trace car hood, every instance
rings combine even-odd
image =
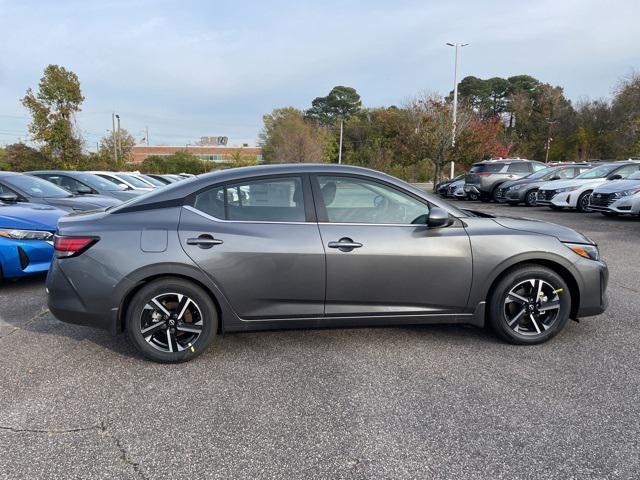
[[[493,220],[500,225],[509,229],[544,235],[547,235],[555,237],[562,242],[589,244],[594,244],[594,242],[582,234],[570,228],[547,222],[532,219],[516,217],[496,217]]]
[[[123,202],[114,198],[100,195],[93,195],[91,196],[61,197],[51,197],[43,199],[46,203],[68,211],[81,210],[79,211],[101,209],[113,206],[119,205]]]
[[[612,180],[605,183],[597,187],[594,191],[594,193],[613,193],[628,190],[636,187],[640,187],[640,180]]]
[[[5,205],[0,203],[0,228],[55,231],[57,227],[58,219],[68,213],[52,206],[28,203],[24,203]]]
[[[579,187],[585,185],[592,184],[595,186],[607,181],[606,178],[598,178],[594,179],[575,179],[563,180],[549,181],[542,183],[539,187],[540,190],[554,190],[564,188],[577,186]]]

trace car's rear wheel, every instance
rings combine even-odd
[[[578,198],[576,206],[577,210],[581,212],[590,212],[591,210],[589,207],[589,202],[592,191],[588,191],[583,193],[578,197]]]
[[[511,271],[501,279],[490,294],[489,309],[489,322],[495,332],[506,341],[516,344],[537,344],[548,340],[562,330],[568,320],[571,308],[571,297],[566,283],[559,274],[548,268],[536,265],[526,265]]]
[[[176,363],[190,360],[203,352],[211,342],[217,330],[218,316],[215,306],[207,293],[197,285],[189,281],[175,278],[161,278],[150,283],[138,291],[132,299],[127,310],[126,317],[128,337],[145,357],[160,363]]]
[[[537,202],[537,191],[535,190],[531,190],[526,193],[525,198],[525,204],[530,207],[535,206]]]

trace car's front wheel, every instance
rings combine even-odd
[[[530,207],[535,206],[537,202],[537,191],[535,190],[531,190],[526,193],[525,200],[525,204]]]
[[[218,316],[215,306],[207,293],[197,285],[189,281],[176,278],[160,278],[146,285],[136,293],[129,304],[126,315],[127,333],[132,342],[145,357],[160,363],[176,363],[190,360],[203,352],[211,342],[217,330]]]
[[[571,308],[571,296],[567,285],[560,275],[548,268],[537,265],[525,265],[509,272],[500,280],[490,294],[488,320],[494,331],[501,337],[511,343],[518,344],[537,344],[548,340],[562,330],[568,320]]]
[[[576,209],[580,212],[590,212],[591,210],[589,206],[590,198],[592,191],[588,191],[583,193],[578,197]]]

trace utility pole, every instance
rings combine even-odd
[[[146,142],[148,148],[149,146],[149,131],[148,126],[145,127],[146,133]]]
[[[341,164],[342,156],[343,135],[343,126],[344,120],[345,119],[341,118],[340,123],[340,133],[339,148],[339,152],[338,163]]]
[[[118,164],[118,160],[117,141],[116,134],[115,117],[116,117],[115,113],[112,113],[112,139],[113,143],[114,163],[116,167]]]
[[[452,148],[455,148],[455,143],[457,123],[457,108],[458,86],[458,69],[459,49],[470,44],[466,43],[447,43],[446,45],[450,46],[455,48],[455,54],[454,77],[454,89],[453,110],[452,133]]]

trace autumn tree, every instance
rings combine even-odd
[[[58,65],[48,65],[39,83],[37,93],[30,88],[22,99],[22,103],[29,111],[32,117],[29,129],[33,141],[42,146],[41,150],[44,155],[51,160],[52,166],[60,168],[70,168],[77,164],[81,155],[81,139],[75,128],[75,114],[81,110],[81,105],[84,100],[77,75]]]
[[[115,139],[113,134],[107,134],[101,139],[98,152],[99,156],[104,159],[108,159],[116,169],[122,169],[126,163],[133,159],[133,148],[135,145],[135,138],[125,129],[120,129],[116,131]],[[118,152],[118,164],[116,165],[114,161],[114,141]]]
[[[271,114],[263,116],[264,127],[260,135],[263,159],[268,163],[320,163],[330,160],[332,152],[332,139],[325,127],[319,126],[305,118],[303,112],[292,107],[273,110]]]

